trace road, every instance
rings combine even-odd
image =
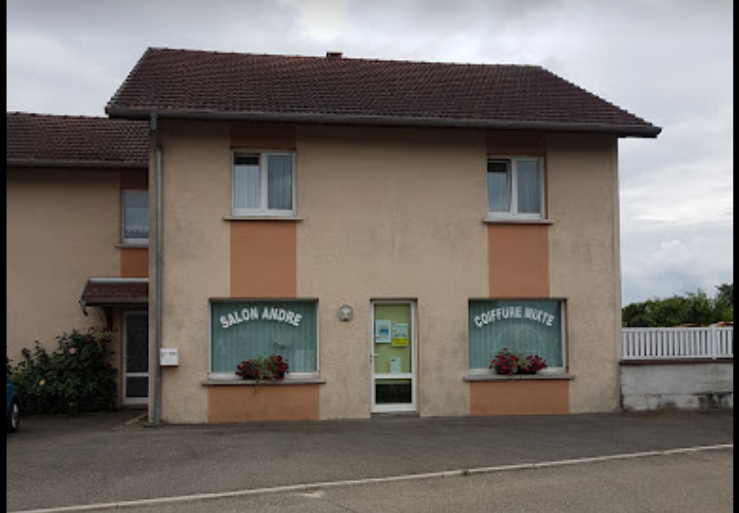
[[[362,421],[228,425],[143,427],[128,423],[131,413],[73,418],[57,417],[25,419],[21,432],[6,437],[6,507],[9,512],[114,503],[138,504],[127,511],[374,511],[457,511],[467,507],[490,511],[700,511],[704,513],[728,511],[733,499],[733,412],[699,413],[674,413],[658,414],[614,414],[436,419],[377,419]],[[231,492],[239,496],[167,503],[160,500],[209,493],[213,498]],[[475,469],[534,465],[551,466],[476,474]],[[428,473],[444,473],[448,476],[395,482],[382,480]],[[381,482],[347,486],[317,485],[323,483],[373,479]],[[665,454],[661,451],[719,445],[711,450]],[[243,494],[243,490],[289,487],[278,493]],[[555,462],[583,459],[587,461],[562,466]],[[473,472],[467,478],[460,474],[466,468]]]
[[[434,478],[401,482],[389,482],[318,489],[301,492],[268,493],[232,498],[186,501],[168,505],[164,504],[130,507],[125,510],[134,513],[241,513],[245,512],[264,513],[364,513],[409,512],[443,513],[459,511],[577,513],[694,513],[733,513],[733,450],[713,450],[705,452],[579,464],[530,470],[518,470],[453,477]]]

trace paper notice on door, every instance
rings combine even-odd
[[[392,347],[408,347],[408,323],[394,323],[392,326]]]
[[[389,358],[389,372],[392,374],[397,374],[401,373],[401,358],[399,357],[393,357]]]
[[[383,319],[379,319],[375,321],[375,343],[391,343],[391,331],[392,321]]]

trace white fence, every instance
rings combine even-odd
[[[624,328],[622,333],[623,341],[623,360],[664,360],[673,359],[724,358],[733,357],[733,327],[708,327],[706,328]]]

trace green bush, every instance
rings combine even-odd
[[[12,378],[17,387],[19,400],[25,414],[71,414],[110,411],[115,408],[116,380],[116,370],[109,362],[113,353],[109,349],[113,336],[113,332],[94,326],[84,333],[74,330],[56,337],[58,348],[49,354],[37,341],[33,350],[23,349],[22,358],[18,365],[12,368]]]
[[[687,293],[683,296],[677,296],[661,299],[657,298],[638,303],[632,303],[622,308],[623,327],[669,327],[687,324],[693,324],[706,326],[718,322],[733,322],[733,283],[716,286],[718,292],[716,298],[712,298],[699,289],[697,293]]]

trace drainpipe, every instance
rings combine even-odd
[[[156,112],[151,112],[151,127],[154,143],[156,207],[155,228],[155,330],[153,412],[150,422],[155,426],[161,424],[161,369],[160,362],[162,326],[162,151],[160,145]]]

